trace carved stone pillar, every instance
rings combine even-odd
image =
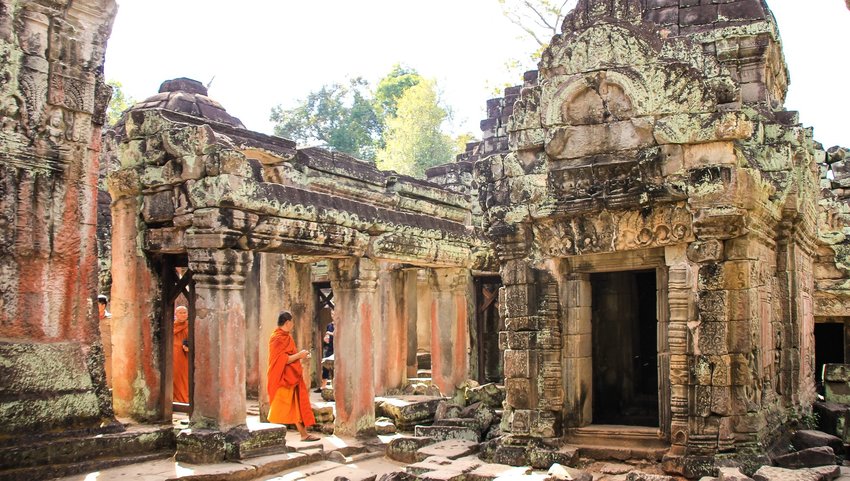
[[[167,365],[157,332],[160,324],[159,315],[162,305],[160,280],[147,257],[138,246],[140,198],[127,189],[132,180],[116,175],[110,179],[110,189],[113,195],[112,214],[113,223],[112,236],[112,289],[111,293],[113,353],[112,357],[113,403],[116,415],[144,422],[170,420],[172,401],[167,395],[164,382]]]
[[[452,395],[457,387],[469,377],[469,345],[468,326],[470,319],[474,319],[474,294],[471,270],[462,268],[446,268],[433,270],[433,297],[431,315],[431,364],[433,381],[444,395]]]
[[[405,313],[407,329],[407,367],[406,378],[412,378],[417,377],[418,365],[417,355],[418,345],[417,339],[418,307],[419,303],[417,285],[418,270],[408,269],[403,274],[405,306]]]
[[[260,415],[261,421],[266,422],[270,405],[267,392],[268,372],[269,340],[277,325],[277,318],[280,312],[286,308],[282,294],[285,287],[285,267],[286,261],[284,255],[273,253],[260,253],[259,258],[260,265],[259,314],[260,322],[258,346],[259,354],[258,368],[260,377],[259,394]]]
[[[329,277],[334,294],[335,306],[334,315],[335,325],[334,348],[335,356],[334,389],[336,405],[335,434],[340,435],[374,436],[375,432],[374,390],[373,329],[381,313],[379,299],[377,295],[377,266],[371,259],[348,258],[329,262]]]
[[[298,349],[305,349],[311,352],[312,356],[310,360],[303,363],[305,381],[309,389],[312,386],[317,370],[320,374],[321,349],[317,349],[317,343],[319,339],[315,324],[315,313],[316,301],[312,284],[310,264],[288,261],[284,261],[284,275],[282,295],[282,306],[280,310],[287,310],[291,312],[295,321],[295,327],[292,333]],[[274,318],[276,324],[277,314]]]
[[[417,271],[416,280],[417,286],[416,290],[417,298],[417,324],[416,328],[417,344],[417,352],[426,353],[430,353],[431,349],[431,327],[432,291],[430,283],[432,272],[430,269],[421,269]],[[417,362],[417,371],[418,369],[418,360]]]
[[[193,411],[190,426],[197,428],[211,428],[223,431],[245,424],[246,406],[245,377],[246,373],[245,356],[245,322],[243,292],[246,275],[252,264],[252,253],[228,249],[190,249],[189,254],[189,265],[194,273],[196,301]]]
[[[406,379],[407,350],[408,346],[407,337],[406,307],[408,303],[417,301],[415,297],[405,297],[404,292],[404,272],[395,265],[387,263],[380,263],[379,286],[381,294],[381,315],[378,320],[379,324],[374,330],[375,360],[375,386],[376,394],[383,394],[389,389],[401,389]]]
[[[253,253],[228,249],[202,249],[189,249],[189,265],[194,273],[196,302],[193,401],[193,409],[189,428],[178,435],[176,460],[194,463],[218,462],[226,458],[226,432],[244,432],[246,415],[246,360],[244,288],[246,276],[250,270],[253,258]]]

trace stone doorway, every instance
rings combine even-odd
[[[476,323],[471,342],[474,347],[477,358],[477,380],[481,383],[503,383],[503,355],[498,342],[499,332],[504,330],[504,323],[499,314],[498,297],[499,290],[502,285],[500,277],[496,276],[488,276],[475,278],[476,304]]]
[[[195,290],[194,273],[188,266],[188,257],[184,255],[164,255],[162,265],[162,282],[164,306],[161,321],[164,343],[161,357],[166,365],[163,371],[167,374],[163,380],[163,392],[172,393],[165,398],[172,400],[172,411],[191,414],[194,382],[194,352]],[[188,335],[179,336],[175,331],[175,310],[179,307],[185,307],[188,311]],[[181,363],[175,358],[181,353],[185,357]],[[179,384],[183,384],[182,395],[177,394]],[[182,369],[182,374],[176,371]]]
[[[323,282],[314,282],[314,287],[316,304],[314,326],[314,336],[313,345],[317,347],[317,355],[313,358],[316,365],[313,371],[314,375],[313,384],[322,388],[325,385],[324,380],[331,381],[333,374],[333,364],[335,361],[331,359],[327,362],[322,362],[326,359],[326,354],[330,355],[330,352],[326,352],[326,347],[323,341],[324,335],[328,330],[328,327],[333,320],[334,301],[333,300],[334,294],[330,282],[325,281]]]
[[[831,317],[827,318],[818,318],[814,326],[815,348],[815,381],[818,386],[822,386],[823,366],[828,363],[843,364],[848,361],[846,349],[850,349],[847,345],[848,330],[847,327],[850,323],[850,317]]]
[[[592,299],[592,355],[593,389],[592,419],[594,424],[609,424],[659,427],[657,319],[656,270],[637,271],[595,273],[590,276]]]

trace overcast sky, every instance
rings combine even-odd
[[[118,0],[119,9],[107,50],[106,77],[122,82],[126,93],[138,101],[155,93],[163,79],[190,77],[211,85],[209,94],[250,129],[270,134],[269,111],[277,103],[288,107],[322,85],[362,75],[373,85],[397,63],[405,64],[438,81],[445,103],[454,109],[453,131],[479,134],[478,123],[484,116],[484,102],[493,96],[495,86],[516,80],[506,73],[505,62],[512,58],[524,58],[536,47],[521,37],[519,30],[503,18],[497,0],[430,0],[422,3],[405,0],[240,0]],[[850,34],[850,14],[843,0],[769,0],[779,24],[792,78],[786,108],[800,111],[803,124],[815,127],[815,137],[827,147],[837,144],[850,145]]]

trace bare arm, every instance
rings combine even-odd
[[[290,364],[294,362],[305,358],[309,358],[310,356],[309,352],[306,350],[302,350],[297,353],[289,356],[286,364]]]

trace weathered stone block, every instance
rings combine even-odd
[[[835,454],[844,454],[844,446],[842,440],[838,437],[821,431],[811,430],[798,430],[792,435],[791,442],[795,449],[800,450],[816,447],[822,447],[827,446],[831,448]],[[846,411],[846,407],[843,409]]]
[[[544,447],[533,447],[528,450],[529,461],[532,467],[536,469],[548,469],[557,465],[564,467],[571,465],[578,461],[578,448],[565,446],[559,449],[548,449]],[[571,479],[585,479],[585,475],[589,476],[589,474],[578,470],[572,470],[572,474],[578,477],[568,478]],[[565,468],[570,470],[573,468]]]
[[[248,458],[282,453],[286,452],[286,427],[274,424],[263,423],[257,428],[250,430],[244,427],[233,429],[227,432],[225,438],[227,459],[239,460]]]
[[[822,446],[818,447],[813,447],[775,457],[773,460],[779,467],[794,469],[831,465],[836,465],[836,460],[835,455],[831,447],[827,446]]]
[[[462,440],[448,440],[420,448],[416,452],[416,457],[417,461],[423,461],[430,457],[435,456],[447,458],[452,460],[478,453],[479,445],[476,441]]]
[[[475,442],[480,442],[480,436],[477,429],[459,426],[427,426],[417,425],[414,432],[416,437],[430,437],[438,441],[457,440],[467,440]]]
[[[224,461],[226,457],[226,442],[225,433],[219,431],[196,429],[184,429],[177,435],[177,448],[175,460],[179,462],[184,462],[192,464],[211,464]]]
[[[763,466],[754,473],[753,478],[756,481],[829,481],[836,478],[840,474],[840,470],[838,466],[826,466],[815,468],[807,468],[796,470],[770,466]]]
[[[396,461],[407,463],[413,463],[417,461],[416,454],[418,450],[424,447],[438,442],[436,439],[428,437],[417,437],[404,436],[398,437],[391,440],[387,447],[386,453],[387,457]]]

